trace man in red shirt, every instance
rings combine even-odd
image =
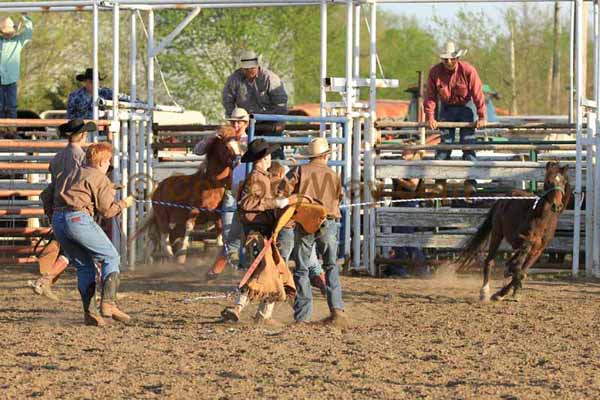
[[[437,129],[437,120],[452,122],[471,122],[475,120],[473,112],[466,104],[472,99],[477,112],[476,128],[483,128],[486,124],[486,106],[481,81],[475,68],[467,62],[458,59],[466,54],[466,50],[458,50],[453,42],[448,42],[440,56],[441,62],[430,69],[428,81],[427,94],[424,106],[427,122],[430,129]],[[472,143],[474,139],[474,128],[460,128],[460,143]],[[454,143],[455,129],[441,129],[443,143]],[[450,151],[436,151],[435,159],[444,160],[450,157]],[[475,161],[476,157],[474,151],[463,151],[463,160]],[[436,107],[439,114],[436,120]]]

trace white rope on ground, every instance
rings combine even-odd
[[[231,297],[233,297],[237,295],[237,291],[232,291],[227,293],[219,295],[214,295],[200,296],[192,298],[188,297],[183,299],[182,302],[185,304],[189,304],[195,302],[204,300],[223,299],[227,299]]]

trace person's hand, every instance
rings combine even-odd
[[[437,121],[433,118],[432,118],[427,121],[427,126],[428,124],[429,129],[433,130],[437,129],[438,125]]]
[[[481,118],[477,120],[476,124],[476,128],[478,129],[482,129],[486,127],[487,123],[486,119],[481,119]]]
[[[125,205],[126,203],[126,208],[128,208],[132,206],[134,204],[135,200],[134,196],[131,195],[124,199]]]

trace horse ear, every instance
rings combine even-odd
[[[546,165],[546,170],[548,170],[553,167],[558,167],[558,162],[554,161],[548,161]]]
[[[566,174],[569,168],[569,166],[567,165],[565,165],[560,168],[560,171],[563,175]]]

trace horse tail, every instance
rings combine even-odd
[[[461,270],[472,263],[476,257],[479,250],[483,244],[488,238],[492,230],[493,224],[493,219],[497,202],[489,211],[484,221],[479,227],[477,231],[466,243],[461,252],[458,262],[459,265],[457,270]]]
[[[129,242],[132,242],[136,240],[139,236],[140,235],[152,227],[152,225],[156,223],[156,217],[154,211],[155,210],[150,210],[145,216],[138,228],[129,240]]]

